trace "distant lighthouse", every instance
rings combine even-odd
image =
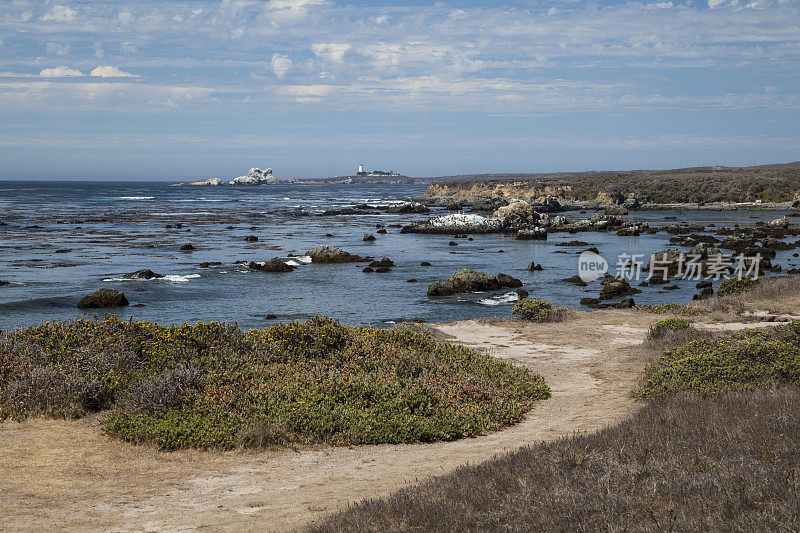
[[[360,164],[358,167],[358,174],[363,174],[364,172],[363,168],[363,164]]]

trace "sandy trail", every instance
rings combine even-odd
[[[448,472],[461,464],[478,462],[528,443],[599,429],[628,417],[638,406],[629,394],[644,362],[637,347],[655,317],[641,313],[616,311],[583,314],[559,324],[523,324],[507,321],[469,321],[435,326],[453,340],[539,372],[551,387],[553,398],[538,403],[519,424],[494,434],[439,444],[365,446],[350,448],[321,447],[296,451],[239,452],[184,451],[165,453],[148,447],[128,445],[101,434],[97,419],[69,421],[43,419],[0,424],[0,530],[193,530],[293,530],[363,498],[381,496],[427,477]]]

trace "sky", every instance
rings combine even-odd
[[[674,168],[716,164],[735,166],[800,160],[800,0],[736,0],[609,2],[570,0],[495,2],[472,0],[428,2],[364,0],[82,1],[0,0],[0,179],[104,179],[165,180],[239,176],[252,167],[273,168],[276,177],[313,177],[352,174],[358,165],[416,176],[485,173]]]

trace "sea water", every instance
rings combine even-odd
[[[472,241],[450,235],[401,234],[398,226],[446,213],[435,209],[427,215],[389,214],[320,216],[324,211],[362,204],[385,205],[425,193],[425,185],[353,185],[283,184],[253,187],[179,187],[166,183],[0,182],[0,255],[0,280],[13,282],[0,288],[0,331],[46,322],[105,314],[106,310],[83,311],[75,307],[80,298],[104,286],[124,292],[132,306],[108,310],[126,319],[135,318],[167,324],[215,320],[252,328],[319,315],[334,316],[349,325],[389,325],[403,321],[442,322],[489,316],[508,316],[517,296],[506,290],[429,299],[425,292],[430,281],[443,280],[462,267],[494,274],[502,272],[520,279],[531,296],[546,299],[560,306],[580,308],[579,299],[599,295],[599,280],[581,288],[560,280],[577,274],[577,254],[586,247],[556,247],[559,242],[579,239],[597,248],[613,270],[619,254],[647,254],[670,247],[667,233],[622,238],[613,233],[551,233],[546,241],[518,241],[507,235],[472,235]],[[625,218],[645,220],[654,226],[687,221],[720,226],[750,225],[782,216],[780,212],[640,211]],[[362,273],[364,264],[309,264],[302,254],[319,244],[333,245],[360,256],[389,257],[397,265],[388,273]],[[676,281],[680,289],[665,292],[661,286],[645,287],[634,298],[638,304],[691,301],[697,280]],[[266,261],[281,256],[297,265],[291,273],[267,273],[249,269],[235,261]],[[159,280],[129,280],[122,276],[145,267],[165,276]],[[789,268],[800,264],[788,250],[772,261]],[[544,271],[530,272],[525,269],[530,261],[542,264]],[[572,220],[589,216],[575,211],[563,213]],[[178,251],[187,242],[196,248],[191,252]],[[363,242],[365,233],[374,233],[376,241]],[[377,234],[378,224],[386,226],[388,234]],[[258,236],[258,242],[244,242],[248,235]],[[222,263],[208,268],[199,267],[204,262]]]

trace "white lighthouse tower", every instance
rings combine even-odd
[[[363,168],[363,164],[359,164],[358,169],[358,174],[363,174],[364,172]]]

